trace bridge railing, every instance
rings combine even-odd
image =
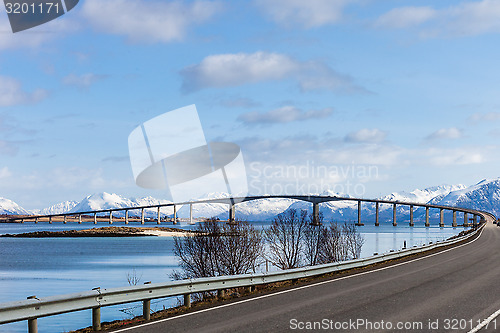
[[[438,242],[427,245],[350,261],[312,266],[273,272],[183,280],[163,283],[154,283],[120,288],[104,289],[99,288],[78,293],[41,298],[39,299],[33,296],[26,300],[0,304],[0,324],[28,320],[28,332],[37,332],[37,318],[90,309],[92,310],[92,324],[93,330],[101,330],[100,311],[102,307],[141,301],[143,305],[143,316],[145,320],[150,320],[150,300],[175,296],[184,296],[184,305],[190,307],[190,294],[199,292],[220,291],[231,288],[244,287],[251,287],[264,284],[317,276],[366,266],[384,262],[450,245],[456,244],[476,235],[483,228],[478,228],[472,232],[460,237],[442,242]]]

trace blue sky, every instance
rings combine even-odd
[[[500,123],[500,1],[438,1],[312,0],[198,1],[80,0],[79,5],[62,17],[38,27],[12,35],[5,10],[0,15],[0,194],[28,209],[42,208],[65,200],[80,200],[88,194],[105,191],[128,196],[163,196],[164,192],[141,189],[135,185],[128,157],[127,137],[137,125],[162,113],[195,103],[208,141],[226,141],[240,144],[247,168],[250,193],[313,192],[328,190],[366,197],[442,184],[473,184],[484,178],[498,178]]]

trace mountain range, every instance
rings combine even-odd
[[[384,200],[405,202],[426,203],[484,210],[500,215],[500,178],[495,179],[483,180],[473,186],[455,185],[443,185],[431,187],[422,190],[418,189],[410,192],[395,192],[378,198]],[[152,197],[134,198],[127,198],[119,195],[104,192],[90,195],[79,201],[68,201],[59,203],[41,210],[28,211],[9,199],[0,198],[0,214],[16,214],[23,215],[32,214],[43,215],[117,208],[154,205],[168,203],[168,200],[158,199]],[[278,214],[290,209],[301,209],[312,210],[312,205],[308,203],[289,199],[263,199],[240,203],[236,207],[236,218],[246,220],[271,220]],[[334,201],[321,204],[320,210],[326,219],[332,219],[353,220],[357,219],[357,203],[353,201]],[[198,204],[193,206],[193,214],[194,218],[210,217],[214,216],[226,220],[229,212],[226,204]],[[374,213],[373,204],[362,203],[362,219],[374,219]],[[382,205],[380,207],[380,220],[392,220],[392,205]],[[177,215],[182,218],[189,218],[189,206],[178,207]],[[424,219],[425,209],[416,207],[414,211],[414,217],[416,221]],[[173,208],[161,208],[161,216],[172,216]],[[157,209],[152,208],[145,211],[146,217],[157,217]],[[409,209],[407,206],[398,206],[397,215],[408,214]],[[227,195],[220,193],[209,193],[204,198],[221,198]],[[320,195],[349,197],[347,195],[326,191]],[[439,209],[431,210],[431,219],[438,219]],[[124,216],[123,212],[116,212],[115,217]],[[132,210],[130,214],[141,214],[138,209],[136,213]]]

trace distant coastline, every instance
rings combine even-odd
[[[91,229],[77,230],[51,231],[38,231],[26,233],[14,234],[8,234],[0,235],[0,237],[36,238],[75,237],[142,237],[149,236],[172,237],[193,236],[196,232],[181,229],[165,227],[126,227],[122,226],[118,227],[112,226],[111,227],[89,228]]]

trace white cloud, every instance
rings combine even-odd
[[[463,165],[478,164],[483,163],[486,159],[485,157],[486,155],[482,149],[467,147],[461,147],[463,148],[449,149],[442,149],[432,148],[422,152],[421,156],[423,155],[428,162],[432,165],[437,166],[446,166]]]
[[[221,8],[221,3],[210,1],[198,1],[188,4],[182,1],[168,1],[114,0],[88,0],[83,3],[82,11],[85,18],[98,29],[105,33],[123,35],[133,42],[149,43],[178,41],[183,39],[189,27],[202,23],[213,17]]]
[[[379,27],[390,28],[405,28],[414,26],[419,25],[435,17],[438,11],[430,7],[402,7],[393,9],[379,17],[375,23],[375,26]]]
[[[476,113],[472,114],[469,118],[469,120],[476,122],[484,121],[485,122],[489,122],[496,121],[500,120],[500,112],[489,112],[485,113]]]
[[[183,78],[182,91],[190,92],[210,87],[220,87],[235,86],[263,81],[280,80],[287,78],[293,78],[297,80],[300,88],[304,91],[322,89],[351,92],[356,91],[365,91],[364,89],[356,85],[350,77],[339,74],[322,62],[301,62],[283,54],[258,51],[253,53],[222,54],[207,56],[198,64],[184,68],[180,73]]]
[[[436,131],[432,133],[425,138],[428,140],[432,140],[451,139],[459,139],[463,137],[464,135],[463,130],[453,127],[451,128],[443,128]]]
[[[238,120],[248,125],[256,125],[280,123],[286,123],[303,120],[314,119],[322,119],[330,116],[334,111],[330,108],[326,108],[319,110],[309,110],[305,111],[293,106],[285,106],[280,108],[261,113],[256,111],[244,113],[238,117]]]
[[[386,137],[387,133],[378,129],[363,129],[353,132],[352,132],[345,136],[344,141],[354,143],[379,143],[383,141]]]
[[[427,23],[425,30],[423,30],[421,35],[425,37],[450,36],[471,36],[489,33],[500,33],[500,1],[494,0],[480,0],[482,1],[466,2],[441,9],[435,9],[431,7],[404,7],[396,8],[380,16],[375,22],[375,26],[390,28],[406,28],[418,26]]]
[[[25,104],[39,102],[47,96],[47,92],[42,89],[38,89],[32,92],[27,92],[23,90],[19,81],[13,78],[2,76],[0,76],[0,107],[11,106],[21,104]]]
[[[256,0],[255,2],[258,7],[275,22],[285,26],[289,26],[300,25],[307,28],[317,27],[322,25],[339,23],[342,19],[342,13],[345,6],[352,1],[346,0],[310,0],[306,1],[302,0]]]
[[[12,174],[9,169],[8,167],[4,167],[0,169],[0,179],[2,179],[10,177]]]
[[[87,88],[89,87],[94,83],[107,77],[106,75],[95,74],[91,73],[86,73],[88,74],[77,75],[73,74],[69,74],[69,75],[63,78],[63,83],[67,85],[75,86],[81,88]]]

